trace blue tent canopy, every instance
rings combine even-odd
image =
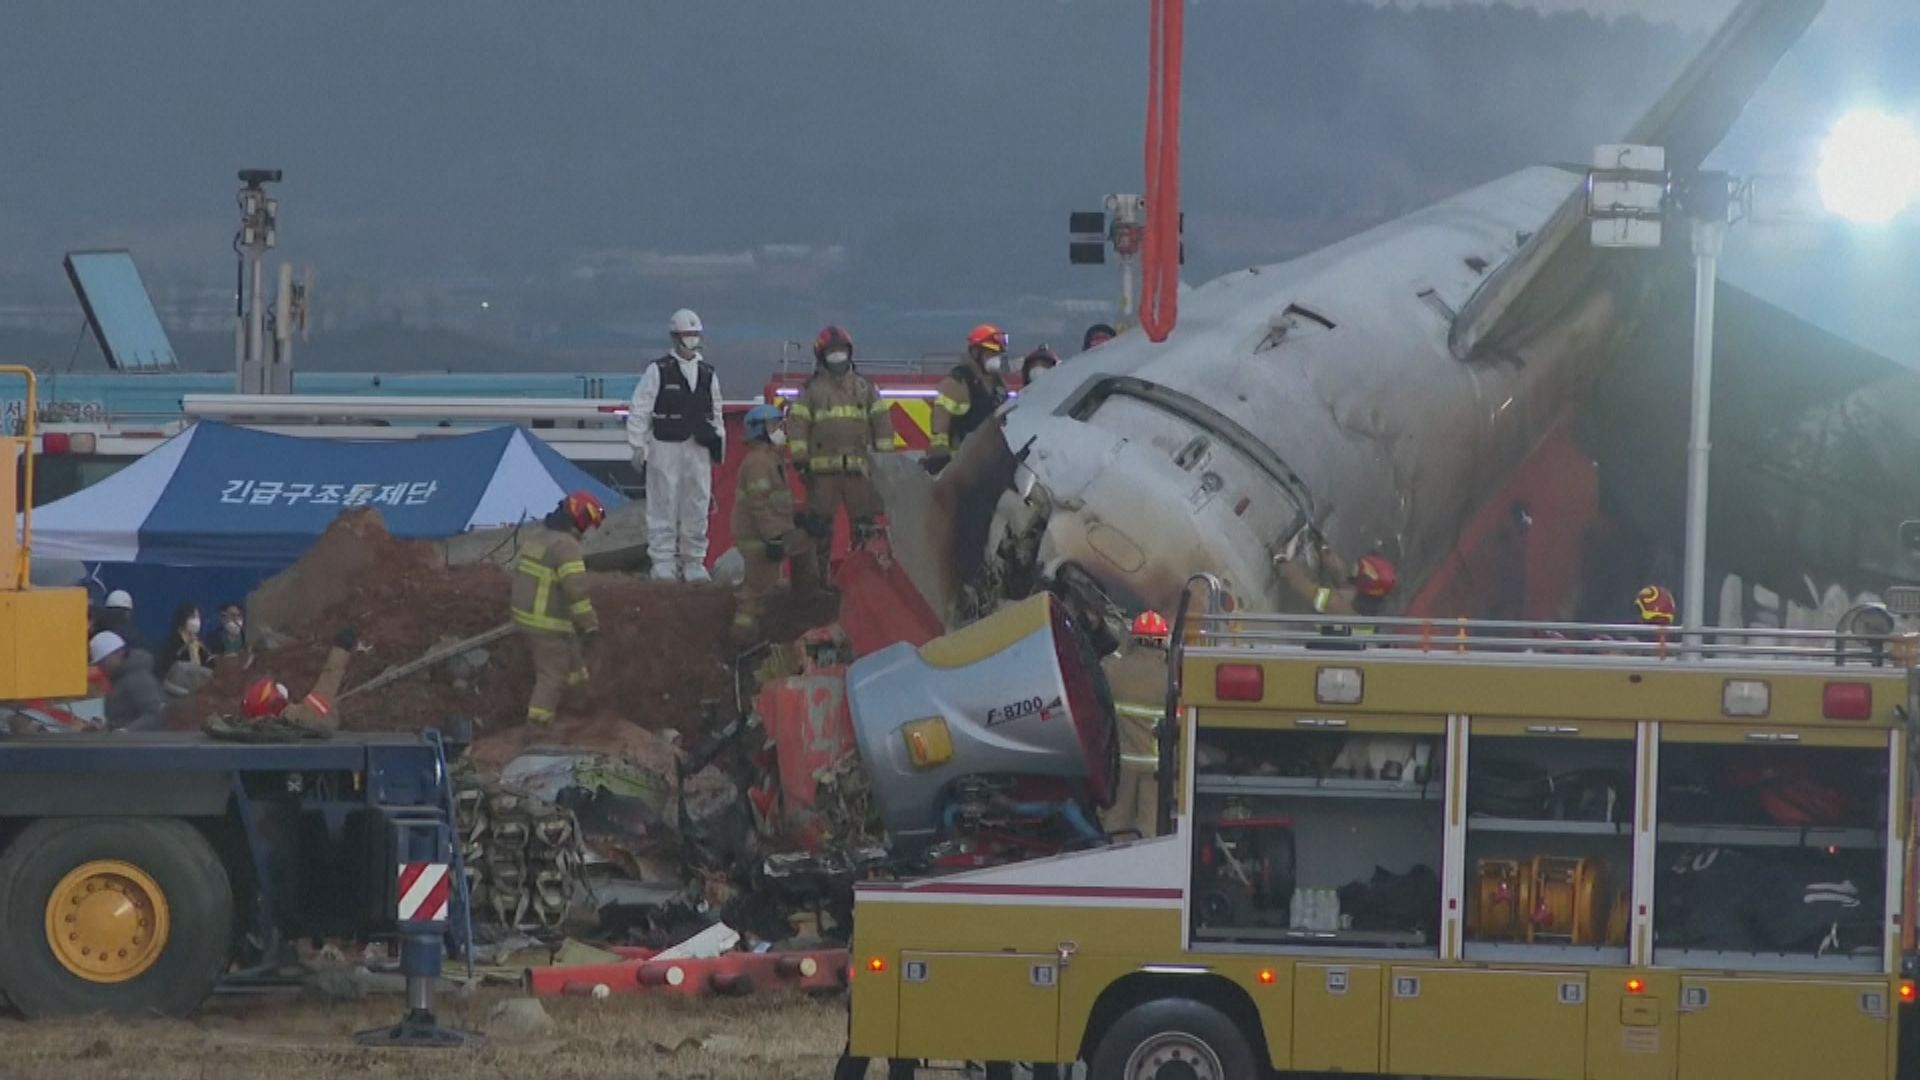
[[[368,506],[378,509],[393,536],[437,538],[545,516],[569,490],[588,489],[610,506],[625,501],[523,429],[508,426],[463,436],[399,441],[350,441],[272,434],[206,421],[193,426],[109,478],[34,512],[34,551],[37,556],[95,562],[125,562],[185,567],[282,568],[297,560],[343,509]]]
[[[225,599],[242,597],[257,583],[297,561],[344,508],[377,508],[391,534],[405,538],[445,538],[465,531],[540,519],[570,490],[589,490],[610,507],[626,501],[520,427],[503,427],[467,435],[397,441],[358,441],[279,435],[203,420],[103,481],[34,511],[33,553],[37,560],[69,560],[89,564],[88,578],[101,589],[126,588],[136,596],[143,630],[157,638],[173,604],[189,599],[206,609]]]

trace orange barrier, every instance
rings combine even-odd
[[[848,953],[842,949],[755,953],[734,951],[714,958],[655,960],[649,950],[622,948],[613,951],[629,958],[616,963],[569,965],[527,969],[526,982],[536,996],[593,996],[597,986],[606,986],[609,993],[677,992],[689,996],[746,996],[762,989],[817,992],[843,989],[847,984]]]

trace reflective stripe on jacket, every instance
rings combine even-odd
[[[577,536],[545,527],[523,546],[513,570],[511,608],[515,623],[530,629],[554,632],[585,632],[597,630],[597,618],[587,593],[583,549]]]
[[[984,377],[969,363],[954,368],[940,384],[932,407],[929,449],[935,451],[949,451],[957,448],[971,432],[987,423],[996,409],[1007,400],[1006,386],[996,377]]]
[[[869,453],[891,449],[894,440],[889,407],[866,378],[852,371],[837,375],[819,370],[811,376],[789,410],[786,426],[789,447],[795,462],[805,461],[812,470],[822,472],[864,472]]]

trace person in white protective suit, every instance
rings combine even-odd
[[[702,322],[695,312],[681,308],[670,319],[671,352],[649,364],[638,382],[626,424],[634,469],[644,472],[651,575],[657,580],[711,581],[706,565],[713,468],[722,460],[724,449],[722,398],[712,366],[702,359]]]

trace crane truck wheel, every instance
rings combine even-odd
[[[1241,1080],[1259,1075],[1255,1056],[1245,1034],[1232,1019],[1210,1006],[1185,998],[1170,998],[1143,1003],[1122,1014],[1101,1037],[1093,1053],[1087,1080]]]
[[[106,1012],[124,1014],[184,1014],[196,1008],[210,992],[231,957],[233,898],[226,869],[204,836],[182,821],[120,818],[41,819],[24,829],[0,856],[0,993],[27,1017]]]

